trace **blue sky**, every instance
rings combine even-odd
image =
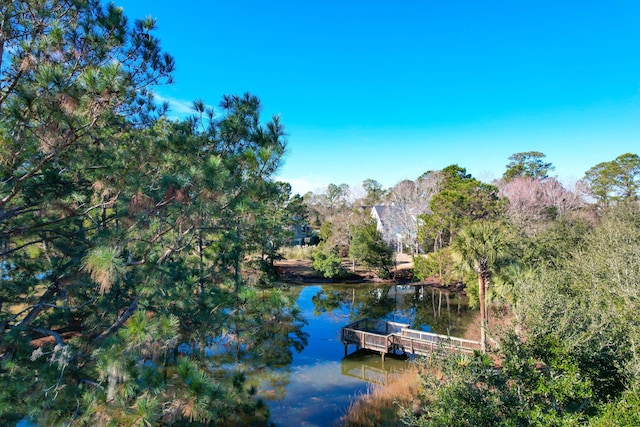
[[[511,154],[522,151],[541,150],[556,167],[555,175],[570,185],[592,166],[627,152],[640,153],[640,1],[538,1],[534,2],[429,0],[396,2],[371,0],[272,1],[116,0],[130,18],[155,16],[163,47],[176,58],[175,84],[156,89],[160,97],[171,101],[175,115],[197,98],[216,107],[222,95],[249,92],[262,99],[264,117],[280,114],[288,132],[288,154],[277,178],[292,182],[294,192],[316,191],[330,183],[354,185],[370,177],[389,187],[403,179],[414,179],[427,170],[438,170],[455,162],[485,182],[501,176]]]

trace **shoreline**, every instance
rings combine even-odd
[[[364,284],[423,286],[433,289],[464,293],[464,285],[460,284],[450,285],[443,285],[434,277],[421,282],[413,281],[412,273],[413,263],[411,257],[401,253],[403,259],[397,263],[391,279],[383,279],[378,277],[371,271],[358,264],[353,272],[351,264],[342,263],[349,274],[342,278],[334,279],[326,278],[312,269],[312,261],[305,259],[287,259],[276,261],[274,265],[278,279],[277,282],[294,286],[299,286],[317,284],[349,284],[353,285]]]
[[[366,393],[356,397],[352,400],[346,412],[342,417],[341,422],[346,426],[355,426],[366,425],[371,422],[392,426],[401,426],[400,407],[411,410],[415,414],[419,412],[420,403],[416,396],[419,388],[420,379],[416,367],[410,367],[406,372],[389,384],[382,386],[372,386]],[[327,279],[313,270],[311,261],[307,259],[284,259],[274,263],[278,277],[277,282],[291,286],[301,286],[317,284],[354,285],[391,285],[420,286],[436,290],[462,294],[466,294],[464,285],[459,284],[447,286],[440,284],[436,278],[430,278],[421,282],[413,281],[412,273],[413,263],[410,256],[406,256],[396,263],[393,279],[379,279],[374,273],[357,264],[354,272],[351,265],[343,261],[343,265],[349,274],[346,278],[336,279]],[[479,333],[479,327],[476,320],[465,332],[463,338],[475,339]]]

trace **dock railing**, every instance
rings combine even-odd
[[[441,349],[469,353],[481,349],[481,342],[422,331],[410,329],[409,324],[373,319],[363,319],[352,323],[342,328],[341,337],[342,341],[345,345],[345,357],[347,353],[347,345],[353,344],[361,348],[374,350],[384,354],[398,349],[417,355],[426,355],[431,352]]]
[[[350,329],[375,333],[383,335],[387,335],[393,333],[400,333],[402,329],[408,328],[410,324],[368,318],[364,318],[345,326],[343,329],[347,328]]]
[[[448,336],[422,331],[415,330],[407,328],[403,328],[401,332],[400,337],[416,340],[427,343],[432,343],[435,345],[445,345],[453,348],[459,351],[471,353],[475,350],[481,350],[481,342],[456,337]]]
[[[376,325],[371,322],[366,322],[371,319],[365,319],[365,320],[354,323],[342,328],[342,336],[341,338],[344,343],[354,344],[360,347],[374,350],[382,352],[388,352],[392,343],[391,336],[383,331],[381,333],[373,326],[381,326],[378,324]]]

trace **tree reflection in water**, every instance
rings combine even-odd
[[[356,287],[345,285],[326,285],[311,298],[314,305],[314,315],[335,311],[349,314],[349,321],[353,321],[363,318],[383,319],[410,323],[414,328],[428,330],[443,334],[449,334],[453,336],[462,336],[472,317],[467,308],[467,297],[461,294],[433,288],[422,285],[397,285],[377,286],[363,285]]]
[[[353,371],[368,380],[374,376],[382,378],[391,366],[392,358],[386,358],[384,369],[375,365],[382,362],[379,356],[358,358],[352,355],[348,360],[342,360],[343,346],[340,340],[340,327],[352,321],[365,317],[410,323],[414,328],[462,336],[473,315],[467,311],[466,298],[446,291],[419,286],[358,286],[337,284],[308,287],[293,287],[288,290],[247,290],[239,293],[231,315],[227,316],[218,338],[210,340],[208,352],[212,365],[220,367],[220,378],[230,381],[238,377],[240,382],[246,375],[247,385],[253,387],[259,397],[266,399],[276,419],[284,425],[293,425],[298,419],[292,418],[291,411],[295,411],[300,420],[328,415],[317,409],[317,405],[348,405],[348,393],[357,393],[364,386],[349,381],[361,381],[353,378]],[[306,311],[301,312],[295,301]],[[259,425],[251,421],[247,425]]]
[[[434,332],[442,334],[461,337],[464,333],[470,322],[472,317],[472,313],[468,312],[467,308],[468,301],[467,297],[459,293],[434,288],[420,285],[422,286],[415,286],[414,292],[405,296],[405,304],[410,305],[416,308],[415,315],[412,324],[416,329],[428,329]]]
[[[295,298],[280,289],[258,290],[248,289],[238,293],[239,300],[234,311],[234,316],[228,316],[231,321],[224,329],[221,335],[210,342],[209,352],[212,363],[223,368],[219,374],[227,376],[232,375],[246,376],[250,385],[271,390],[265,398],[283,398],[286,393],[286,387],[289,383],[290,365],[293,360],[293,352],[300,352],[307,346],[309,337],[302,329],[307,323],[295,303]]]
[[[325,285],[312,299],[314,306],[314,315],[318,315],[322,313],[338,311],[349,313],[349,320],[353,321],[363,317],[384,318],[394,311],[395,307],[395,300],[389,294],[392,286],[361,286],[360,288],[338,285],[333,286]]]

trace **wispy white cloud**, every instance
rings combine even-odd
[[[161,103],[166,103],[169,105],[169,109],[168,116],[171,118],[183,118],[189,115],[194,114],[193,101],[188,101],[171,97],[162,96],[156,93],[154,95],[156,100]],[[208,108],[212,108],[212,106],[204,105]]]

